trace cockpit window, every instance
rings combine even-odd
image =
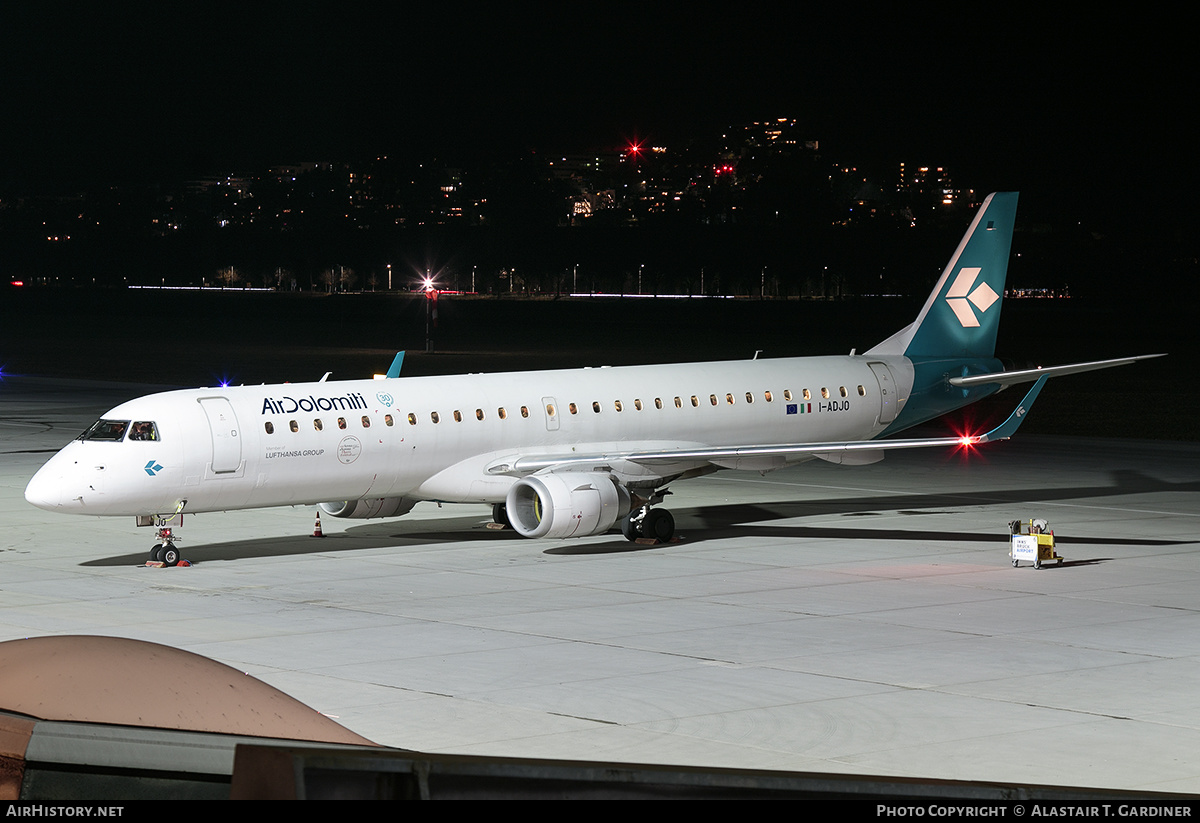
[[[87,441],[106,441],[117,442],[123,439],[130,421],[112,420],[101,419],[92,425],[88,430],[81,434],[79,439]]]
[[[156,426],[154,422],[146,421],[135,421],[132,425],[129,437],[130,440],[146,441],[152,441],[157,442],[159,438]]]

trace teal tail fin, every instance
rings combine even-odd
[[[386,378],[395,378],[399,377],[404,359],[405,351],[398,351],[386,374]]]
[[[1017,192],[1000,192],[987,197],[914,323],[871,349],[867,354],[884,355],[904,355],[910,358],[992,358],[994,354],[1018,197]]]

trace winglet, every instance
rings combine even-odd
[[[1008,439],[1015,433],[1050,375],[1040,377],[1011,414],[1001,425],[979,437],[977,443]]]
[[[397,378],[400,373],[405,353],[403,350],[397,353],[386,374],[386,378]]]

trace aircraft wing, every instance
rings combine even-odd
[[[885,450],[939,447],[969,446],[1009,439],[1016,431],[1050,375],[1044,373],[1002,424],[982,435],[908,439],[852,441],[685,449],[611,451],[594,454],[537,455],[497,461],[487,467],[488,473],[517,476],[531,474],[547,469],[566,469],[583,464],[592,465],[608,461],[623,460],[647,466],[684,461],[708,461],[720,463],[738,459],[806,455],[821,456],[828,460],[830,455],[861,453],[872,456]]]
[[[1036,380],[1042,377],[1050,377],[1078,373],[1129,364],[1142,360],[1165,356],[1165,353],[1129,357],[1049,367],[953,377],[948,380],[953,386],[966,387],[985,384],[999,384],[1002,388],[1015,384]]]

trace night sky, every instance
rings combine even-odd
[[[336,3],[192,4],[182,11],[173,4],[5,4],[0,11],[0,195],[217,173],[254,173],[273,163],[417,152],[452,159],[527,150],[553,152],[618,146],[629,138],[670,145],[757,118],[795,117],[832,161],[891,170],[895,161],[949,166],[960,185],[1025,191],[1021,206],[1103,209],[1126,203],[1139,214],[1190,210],[1198,175],[1193,151],[1196,72],[1183,20],[1043,19],[998,15],[945,19],[800,12],[779,18],[776,5],[741,4],[670,18],[685,8],[674,4],[560,4],[532,10],[528,4],[456,4],[447,12],[389,3],[386,11],[348,11]]]

